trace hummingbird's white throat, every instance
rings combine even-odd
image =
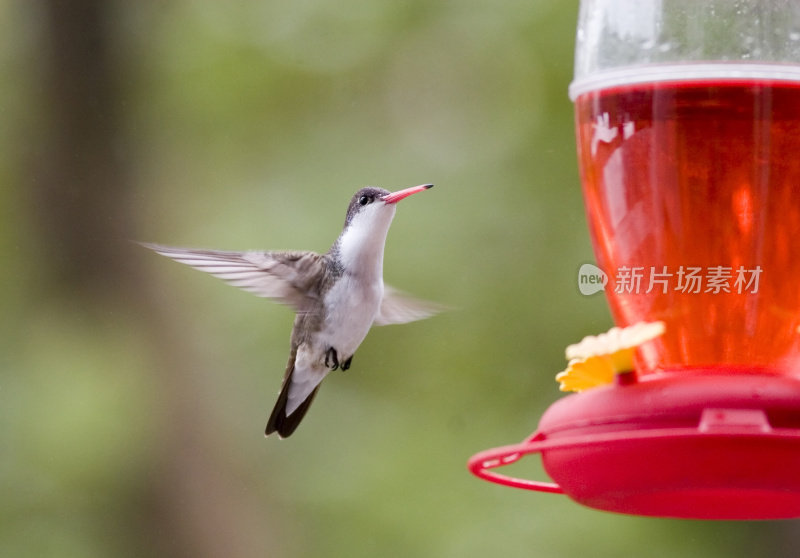
[[[379,199],[364,207],[356,214],[338,239],[338,255],[339,261],[346,273],[371,278],[376,276],[382,278],[383,257],[385,241],[392,221],[396,211],[396,204],[388,204]]]

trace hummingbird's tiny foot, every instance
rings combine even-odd
[[[339,363],[337,351],[331,346],[326,353],[324,362],[325,366],[331,370],[335,370],[339,368]]]
[[[350,368],[352,360],[352,356],[345,361],[341,365],[341,370],[344,371],[348,370]]]

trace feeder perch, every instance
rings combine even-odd
[[[648,375],[633,383],[608,385],[562,398],[546,410],[534,435],[520,443],[480,452],[469,460],[469,469],[479,477],[502,485],[536,491],[565,494],[578,503],[598,509],[638,515],[706,519],[776,519],[800,517],[800,381],[765,370],[720,371],[711,369],[683,374],[679,372]],[[532,454],[540,454],[545,471],[556,482],[545,482],[506,476],[497,470]]]

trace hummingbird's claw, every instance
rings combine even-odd
[[[334,347],[330,347],[326,353],[324,362],[325,366],[332,371],[341,368],[342,371],[345,371],[349,369],[352,361],[353,356],[351,356],[341,364],[338,357],[338,353]]]
[[[339,368],[339,363],[337,351],[331,346],[326,353],[324,363],[326,367],[333,371]]]

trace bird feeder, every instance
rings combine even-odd
[[[469,469],[481,479],[516,488],[562,494],[581,504],[603,510],[649,516],[708,519],[771,519],[800,517],[800,287],[800,260],[792,237],[800,228],[800,101],[800,50],[788,38],[791,29],[800,28],[800,12],[765,0],[726,1],[583,0],[579,18],[575,80],[569,89],[575,108],[579,163],[586,211],[597,264],[593,284],[604,290],[615,323],[624,329],[643,322],[663,323],[663,334],[638,344],[631,369],[615,369],[606,380],[558,400],[545,412],[532,436],[519,443],[483,451],[469,459]],[[504,474],[502,468],[537,453],[550,480],[536,480]]]

